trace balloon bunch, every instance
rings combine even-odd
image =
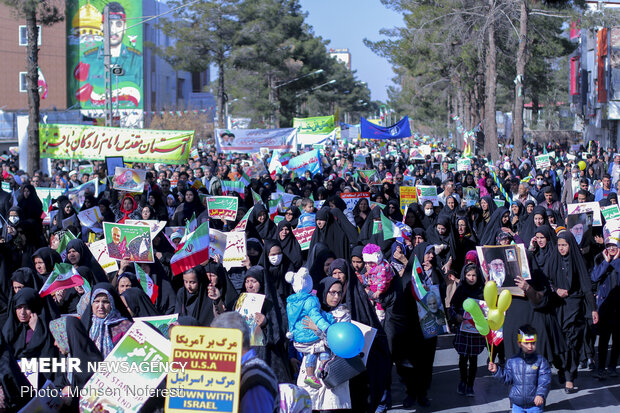
[[[493,281],[488,281],[485,285],[483,294],[486,304],[489,309],[486,319],[478,302],[471,298],[466,299],[463,304],[463,309],[471,315],[476,328],[481,335],[486,337],[490,332],[490,330],[497,331],[503,326],[505,318],[505,313],[510,306],[512,301],[512,296],[509,290],[503,290],[498,297],[497,284]],[[493,343],[492,341],[490,350],[487,343],[487,348],[490,354],[490,360],[493,361]]]

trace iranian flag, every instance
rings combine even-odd
[[[154,305],[158,296],[158,286],[154,282],[150,276],[142,269],[138,263],[134,263],[136,276],[138,279],[142,288],[150,298]]]
[[[254,203],[257,204],[262,202],[262,199],[259,194],[258,194],[252,189],[251,188],[251,192]]]
[[[180,274],[189,269],[208,261],[209,257],[209,226],[207,221],[199,226],[196,230],[188,236],[186,241],[183,245],[172,257],[170,263],[174,275]]]
[[[244,170],[241,171],[241,176],[239,179],[239,181],[246,185],[246,186],[250,184],[251,179],[250,178]]]
[[[417,300],[419,301],[423,299],[427,293],[427,291],[422,282],[421,279],[423,272],[421,265],[416,255],[413,253],[414,260],[412,272],[412,281],[411,279],[412,289],[413,293]]]
[[[381,213],[381,220],[382,224],[383,236],[385,240],[389,239],[403,237],[410,238],[406,235],[411,233],[411,229],[405,224],[398,222],[393,221]]]
[[[65,263],[60,263],[55,265],[53,270],[44,284],[39,293],[41,297],[42,297],[52,294],[57,291],[83,285],[87,283],[77,271],[73,265]]]
[[[65,260],[67,255],[66,250],[68,243],[72,240],[76,238],[69,230],[65,231],[62,237],[59,242],[58,246],[56,250],[60,254],[62,259]]]
[[[252,212],[254,207],[251,207],[246,213],[243,218],[242,218],[234,229],[233,231],[240,231],[242,232],[246,230],[248,220]]]
[[[242,181],[237,181],[223,180],[222,182],[221,180],[222,188],[222,189],[225,193],[227,195],[233,192],[239,193],[242,198],[244,198],[245,185]]]

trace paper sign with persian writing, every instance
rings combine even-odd
[[[104,160],[106,156],[115,156],[122,155],[125,161],[134,162],[180,164],[187,164],[194,135],[194,131],[178,131],[135,129],[84,125],[56,124],[39,124],[40,131],[39,146],[41,157],[56,159],[77,159]]]
[[[132,225],[103,222],[105,241],[107,246],[107,250],[110,257],[118,260],[127,259],[133,262],[139,262],[150,263],[154,262],[153,246],[149,227],[142,225]]]
[[[463,159],[458,159],[457,162],[456,167],[457,171],[470,171],[472,167],[472,160],[468,158],[461,158]]]
[[[428,200],[432,201],[433,206],[439,206],[439,203],[437,195],[437,186],[427,186],[419,185],[415,188],[417,188],[417,192],[418,202],[421,204]]]
[[[601,209],[601,212],[606,221],[612,220],[613,219],[620,218],[620,211],[618,205],[610,205],[612,206],[605,207]]]
[[[601,208],[598,202],[585,202],[587,203],[567,204],[567,215],[572,215],[583,214],[588,212],[592,212],[593,219],[592,226],[602,226]]]
[[[117,260],[111,258],[107,251],[107,245],[104,239],[91,243],[89,246],[89,248],[94,257],[104,270],[106,273],[115,272],[119,270]]]
[[[138,412],[165,377],[170,354],[170,341],[165,338],[151,327],[143,322],[134,320],[134,323],[105,359],[106,365],[126,365],[129,371],[104,371],[100,368],[90,379],[82,390],[86,396],[81,396],[79,406],[81,412]],[[129,370],[131,366],[142,367],[147,362],[150,368]]]
[[[413,203],[417,203],[417,191],[415,187],[409,186],[400,186],[400,204],[401,212],[404,213],[407,207]]]
[[[236,218],[238,206],[238,197],[215,196],[213,197],[208,197],[206,201],[209,215],[209,217],[218,219],[223,217],[226,220],[230,221],[234,221]]]
[[[542,154],[544,155],[535,156],[535,160],[536,168],[539,169],[545,169],[550,167],[551,165],[551,156],[548,154]]]
[[[150,220],[130,220],[128,219],[124,222],[129,225],[142,225],[149,226],[151,234],[152,240],[166,226],[167,221]],[[185,227],[179,227],[183,231]]]
[[[307,250],[309,249],[312,236],[316,228],[315,226],[310,226],[312,227],[308,227],[293,229],[293,233],[300,245],[302,250]]]
[[[245,258],[247,254],[246,245],[246,232],[232,231],[227,233],[226,234],[226,248],[224,254],[223,266],[228,270],[233,267],[242,267],[242,262]]]
[[[352,211],[361,199],[366,199],[370,203],[370,192],[352,192],[350,193],[341,193],[340,196],[345,202],[347,210]]]
[[[166,400],[166,413],[176,413],[202,411],[229,413],[238,412],[239,406],[240,372],[241,367],[242,335],[241,330],[205,327],[183,326],[175,326],[170,333],[172,349],[171,362],[187,363],[185,372],[167,374],[167,389],[172,392]]]

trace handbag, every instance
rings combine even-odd
[[[366,367],[362,359],[362,353],[361,355],[346,359],[335,355],[324,363],[323,369],[320,375],[323,382],[327,388],[331,389],[350,380],[366,370]]]

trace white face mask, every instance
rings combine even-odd
[[[433,210],[431,209],[425,209],[424,212],[426,216],[431,216],[433,214]]]
[[[539,186],[542,186],[544,182],[542,179],[538,179],[540,180],[536,180],[536,184]]]
[[[579,178],[579,174],[578,172],[574,172],[572,173],[573,179],[575,179]]]
[[[278,254],[273,256],[271,255],[269,256],[269,260],[272,265],[276,266],[280,264],[282,260],[283,256],[282,254]]]
[[[8,220],[11,224],[16,225],[19,221],[19,217],[17,216],[10,216],[8,219]]]

